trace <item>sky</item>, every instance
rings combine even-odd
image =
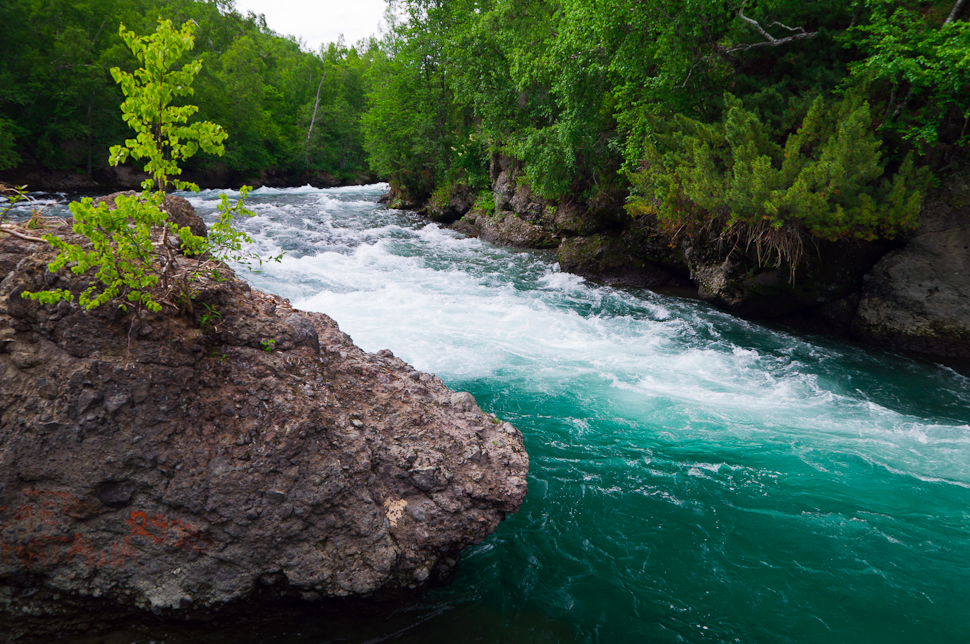
[[[302,39],[309,50],[317,51],[322,43],[336,42],[340,34],[344,35],[346,45],[351,45],[363,38],[378,34],[378,27],[386,7],[386,0],[235,0],[236,9],[243,15],[250,11],[264,15],[269,28],[281,35],[292,35]]]

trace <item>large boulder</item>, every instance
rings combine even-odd
[[[463,183],[455,183],[447,186],[442,193],[433,195],[427,206],[420,212],[433,221],[441,223],[450,224],[459,220],[474,207],[475,196],[469,186]]]
[[[970,204],[951,203],[936,198],[923,212],[918,233],[906,246],[883,257],[866,278],[861,300],[852,323],[852,332],[865,341],[895,349],[917,351],[944,357],[970,358],[970,232]],[[952,200],[960,197],[961,191],[950,185],[944,194]],[[965,199],[970,193],[967,174],[963,175]]]
[[[564,236],[589,236],[609,230],[620,228],[615,217],[611,217],[602,211],[593,211],[580,201],[563,199],[556,208],[552,226],[558,233]]]
[[[366,354],[327,315],[297,311],[281,298],[254,290],[223,267],[197,285],[192,316],[171,310],[133,315],[108,307],[87,312],[68,302],[46,307],[21,298],[22,291],[51,287],[83,290],[87,280],[46,270],[53,253],[44,245],[3,236],[0,255],[21,255],[15,269],[0,280],[0,641],[94,628],[99,619],[155,614],[199,618],[220,607],[277,597],[314,601],[339,597],[365,597],[411,591],[448,576],[462,549],[485,538],[509,512],[516,512],[525,494],[528,463],[521,435],[513,426],[481,411],[470,394],[450,391],[436,376],[416,371],[388,351]]]

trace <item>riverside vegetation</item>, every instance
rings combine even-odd
[[[965,3],[831,0],[809,3],[787,1],[698,3],[676,0],[649,2],[581,2],[569,0],[440,2],[419,0],[394,4],[406,18],[392,28],[377,64],[383,74],[363,122],[371,161],[405,202],[436,200],[460,183],[479,191],[490,189],[489,156],[500,153],[522,166],[517,179],[546,201],[579,200],[592,208],[625,204],[631,217],[655,216],[661,229],[677,232],[739,232],[786,259],[802,239],[887,238],[912,228],[930,180],[927,165],[943,165],[966,152],[968,108],[960,98],[970,79],[968,23],[958,19]]]
[[[616,284],[653,287],[695,285],[701,298],[746,317],[800,316],[797,321],[890,345],[950,355],[970,355],[963,303],[942,313],[936,304],[967,302],[959,284],[936,282],[964,259],[953,254],[970,228],[965,202],[970,114],[965,98],[970,87],[970,32],[966,1],[828,0],[810,3],[776,0],[699,3],[686,0],[627,1],[531,0],[411,0],[392,3],[398,15],[375,58],[370,110],[361,119],[372,165],[390,181],[397,205],[420,208],[437,220],[503,244],[558,248],[561,269]],[[943,235],[914,246],[906,286],[883,280],[899,271],[877,270],[867,287],[863,279],[882,257],[929,233]],[[879,315],[861,309],[878,300]]]

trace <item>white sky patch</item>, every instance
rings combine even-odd
[[[235,5],[240,14],[245,15],[249,12],[264,15],[269,28],[281,35],[291,35],[302,39],[309,50],[318,51],[321,45],[337,41],[342,33],[346,46],[351,46],[361,39],[371,36],[378,36],[379,28],[386,6],[385,0],[236,0]]]

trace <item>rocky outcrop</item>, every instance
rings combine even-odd
[[[434,195],[426,208],[421,212],[430,219],[436,222],[448,224],[458,221],[474,207],[475,197],[471,189],[466,184],[457,183],[447,186],[444,194]]]
[[[701,239],[683,243],[684,256],[700,298],[739,316],[756,319],[771,319],[814,308],[851,295],[861,288],[864,276],[878,259],[894,246],[888,242],[818,242],[815,246],[805,248],[804,257],[794,272],[785,264],[778,266],[760,261],[753,251],[740,245],[725,245]]]
[[[600,211],[593,212],[575,199],[566,199],[556,202],[541,198],[535,194],[522,171],[520,162],[504,155],[494,154],[491,159],[490,169],[493,204],[486,209],[469,209],[460,220],[454,221],[450,227],[460,232],[480,237],[493,243],[520,248],[556,248],[567,239],[581,235],[591,235],[616,227],[616,221]],[[582,252],[578,245],[571,256]]]
[[[590,209],[578,201],[572,200],[563,200],[555,209],[555,214],[550,227],[564,238],[576,236],[588,236],[612,230],[618,232],[621,227],[619,223],[620,216],[615,212],[611,213],[600,209]]]
[[[597,279],[614,286],[656,288],[688,286],[689,282],[683,272],[678,270],[672,259],[670,249],[629,231],[620,236],[594,235],[586,237],[573,237],[564,239],[558,250],[558,260],[562,270],[591,279]]]
[[[45,246],[7,237],[0,238],[0,258],[21,258],[0,283],[0,641],[90,628],[100,618],[153,613],[189,618],[257,597],[292,597],[308,600],[379,595],[415,589],[448,576],[464,547],[482,540],[525,497],[528,460],[516,428],[481,411],[470,394],[452,392],[435,376],[416,371],[387,351],[365,354],[326,315],[297,311],[281,298],[253,290],[222,267],[219,279],[199,282],[193,318],[168,310],[131,316],[110,307],[88,312],[66,302],[47,308],[20,297],[23,291],[51,287],[81,290],[86,280],[47,272],[52,253]]]
[[[515,213],[507,211],[500,211],[490,214],[480,211],[473,211],[466,215],[463,221],[473,227],[455,227],[456,229],[475,234],[485,240],[496,244],[521,248],[557,248],[560,242],[560,238],[541,225],[531,223],[521,218]]]
[[[531,190],[527,184],[522,181],[521,163],[510,157],[494,154],[490,159],[490,173],[495,211],[514,211],[534,218],[542,215],[543,204],[533,199]]]
[[[770,320],[805,331],[829,333],[895,349],[912,350],[949,358],[970,358],[970,165],[955,163],[940,175],[944,183],[925,203],[919,230],[908,239],[830,242],[802,237],[804,254],[794,271],[758,255],[756,244],[740,239],[713,239],[699,232],[692,235],[668,235],[647,216],[633,219],[624,212],[621,188],[598,185],[591,198],[574,195],[553,202],[535,195],[519,161],[494,153],[490,165],[494,210],[473,209],[451,225],[452,229],[502,245],[526,248],[557,248],[561,270],[617,286],[663,288],[694,285],[701,299],[741,317]]]
[[[951,358],[970,358],[970,174],[965,167],[964,172],[951,175],[947,186],[924,209],[916,236],[905,247],[884,256],[866,277],[865,286],[852,325],[853,333],[868,342],[896,349],[916,351]]]
[[[542,228],[559,240],[575,236],[587,236],[612,230],[619,231],[621,220],[627,219],[621,209],[591,204],[580,199],[569,197],[556,201],[541,198],[534,193],[528,180],[522,171],[520,163],[511,158],[496,154],[492,156],[490,168],[495,212],[500,219],[500,213],[512,213],[525,222]]]

